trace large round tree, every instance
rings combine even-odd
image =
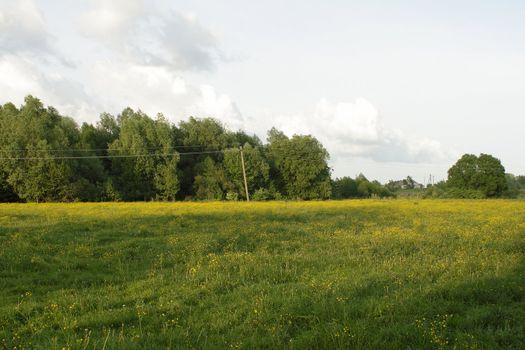
[[[465,154],[448,170],[448,185],[451,187],[466,190],[476,190],[481,192],[487,197],[496,197],[501,196],[506,189],[507,185],[505,177],[505,169],[502,165],[499,159],[487,154],[482,154],[478,157],[471,154]]]

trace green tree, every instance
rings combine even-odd
[[[505,176],[505,170],[499,159],[487,154],[482,154],[478,157],[471,154],[464,154],[449,170],[447,183],[449,187],[461,190],[471,190],[480,191],[485,197],[497,197],[502,195],[507,188],[507,184]]]
[[[20,201],[18,197],[11,186],[7,181],[7,173],[5,173],[5,171],[0,170],[0,203],[5,202],[15,202]]]
[[[521,175],[517,176],[516,175],[516,180],[520,187],[521,188],[525,188],[525,176]]]
[[[175,130],[177,137],[178,151],[186,153],[196,152],[197,154],[183,156],[178,167],[181,171],[181,190],[178,196],[181,199],[190,198],[196,195],[195,190],[198,186],[193,185],[197,177],[203,175],[202,172],[207,167],[201,165],[208,157],[215,163],[220,163],[222,159],[221,151],[228,147],[229,142],[233,140],[233,137],[228,135],[226,130],[222,124],[213,118],[208,118],[200,119],[191,117],[186,121],[180,121],[178,129]]]
[[[260,148],[254,148],[248,143],[246,143],[243,148],[248,189],[250,194],[254,194],[256,190],[268,187],[269,177],[269,165],[263,154],[263,150]],[[229,190],[238,194],[239,198],[246,198],[244,184],[240,154],[238,149],[233,148],[228,150],[224,154],[224,158],[223,163],[226,177],[228,180],[228,184]]]
[[[370,196],[370,191],[369,184],[371,184],[367,181],[359,181],[358,184],[357,188],[358,196],[361,198],[369,198]]]
[[[350,177],[337,178],[337,179],[333,181],[332,186],[332,198],[337,199],[341,199],[354,198],[358,197],[357,182]]]
[[[136,112],[131,109],[126,108],[119,117],[119,137],[109,145],[109,153],[112,157],[112,182],[119,193],[121,198],[125,200],[150,200],[154,199],[173,200],[179,188],[179,183],[177,173],[177,163],[180,155],[174,150],[174,136],[171,126],[161,114],[155,121],[141,111]]]
[[[254,148],[262,148],[263,145],[260,139],[255,135],[249,135],[243,131],[237,131],[235,132],[227,132],[227,147],[237,148],[244,145],[248,144]]]
[[[199,200],[220,200],[224,199],[225,191],[224,185],[226,182],[223,169],[220,164],[216,164],[211,157],[206,157],[203,161],[198,164],[196,171],[198,174],[195,178],[194,184],[195,198]]]
[[[28,201],[60,201],[83,200],[84,193],[82,184],[90,183],[78,169],[81,160],[67,159],[63,157],[78,156],[77,148],[79,143],[80,134],[76,123],[70,118],[61,116],[53,107],[44,107],[41,101],[34,97],[28,95],[20,109],[9,103],[3,107],[0,114],[1,131],[0,136],[0,146],[6,159],[1,160],[1,166],[6,175],[5,180],[20,199]]]
[[[95,125],[84,123],[80,128],[72,118],[60,115],[54,107],[46,107],[35,97],[27,96],[23,105],[19,108],[10,103],[0,106],[0,201],[16,200],[29,201],[167,200],[178,198],[223,199],[228,192],[230,198],[245,198],[245,193],[238,147],[243,145],[249,190],[259,201],[272,198],[327,199],[331,195],[330,170],[327,164],[328,153],[315,137],[296,135],[290,138],[274,128],[268,132],[268,145],[263,145],[258,137],[241,131],[231,132],[213,118],[197,119],[192,117],[176,126],[172,125],[160,114],[155,120],[141,112],[127,108],[116,117],[103,112]]]
[[[329,157],[328,153],[317,139],[312,136],[295,135],[291,138],[286,137],[282,132],[273,129],[268,132],[268,140],[269,144],[267,148],[268,155],[278,187],[288,198],[299,199],[325,199],[331,196],[330,169],[327,164]]]
[[[104,182],[107,180],[108,173],[110,166],[110,160],[106,158],[105,159],[97,158],[86,158],[77,161],[77,173],[87,181],[82,181],[77,184],[82,193],[82,197],[93,201],[102,199]],[[80,135],[78,144],[79,152],[75,152],[79,156],[85,156],[89,157],[104,156],[108,155],[107,151],[108,143],[103,138],[98,129],[91,124],[83,123],[80,129]]]

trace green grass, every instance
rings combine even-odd
[[[247,203],[29,204],[0,205],[0,349],[68,349],[264,348],[319,349],[521,349],[525,348],[525,202],[515,201],[368,201],[284,203]]]

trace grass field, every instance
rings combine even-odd
[[[525,349],[525,201],[355,201],[339,202],[215,203],[4,204],[0,206],[0,349],[63,349],[272,348],[427,349]]]

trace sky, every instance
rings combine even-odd
[[[95,123],[102,112],[117,114],[126,107],[140,109],[153,117],[160,113],[175,123],[191,116],[216,118],[228,127],[256,134],[264,141],[268,130],[274,126],[288,134],[312,134],[329,150],[334,177],[364,175],[383,182],[411,176],[423,184],[431,173],[436,180],[445,179],[449,167],[464,153],[489,153],[500,159],[509,173],[525,174],[525,53],[525,2],[508,0],[494,1],[424,1],[379,0],[359,1],[328,0],[324,1],[294,0],[268,1],[154,0],[75,0],[0,0],[0,103],[12,102],[19,106],[26,95],[31,94],[80,122]]]

